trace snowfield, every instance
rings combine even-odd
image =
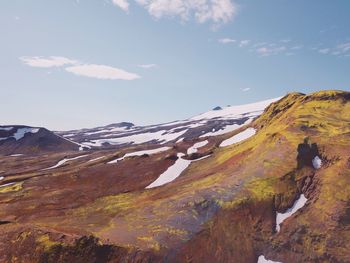
[[[249,138],[256,134],[256,130],[253,128],[249,128],[237,134],[228,139],[223,141],[220,145],[220,147],[224,147],[240,142]]]
[[[288,209],[285,213],[276,213],[276,231],[279,232],[280,230],[280,226],[282,223],[284,221],[291,216],[300,209],[306,205],[307,199],[304,195],[305,194],[301,194],[300,196],[295,202],[292,207]]]
[[[272,103],[280,99],[281,97],[280,98],[276,98],[263,101],[249,104],[234,106],[229,106],[224,108],[220,110],[213,110],[199,115],[191,118],[190,120],[198,120],[209,119],[220,118],[231,119],[235,118],[246,117],[245,115],[247,114],[250,116],[257,116],[261,114],[265,108],[271,104]]]
[[[145,154],[151,155],[154,154],[169,150],[170,149],[172,149],[169,147],[162,147],[160,148],[148,150],[139,151],[125,154],[123,157],[113,160],[107,163],[110,164],[116,163],[120,161],[128,157],[137,156],[141,156]]]
[[[182,135],[187,132],[187,130],[176,132],[164,130],[161,130],[156,132],[150,133],[152,132],[136,134],[123,137],[113,138],[104,139],[92,140],[91,142],[87,142],[81,143],[85,146],[101,146],[105,143],[108,143],[112,145],[125,144],[140,144],[148,142],[155,140],[161,143],[165,143],[174,140],[178,138]]]

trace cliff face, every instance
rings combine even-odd
[[[261,116],[249,125],[256,130],[256,134],[248,139],[226,147],[218,147],[222,141],[243,131],[247,126],[231,133],[212,139],[207,147],[210,157],[194,162],[173,182],[156,188],[144,189],[163,171],[175,162],[174,156],[176,152],[183,151],[184,144],[175,145],[170,151],[153,156],[146,156],[128,159],[113,168],[107,168],[103,164],[68,168],[63,171],[29,180],[11,188],[0,188],[0,244],[0,261],[19,262],[228,262],[256,262],[260,254],[271,260],[285,262],[350,262],[350,93],[338,91],[324,91],[308,95],[293,93],[270,105]],[[276,218],[277,214],[286,217],[280,225]],[[300,205],[303,196],[307,201]]]

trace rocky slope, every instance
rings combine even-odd
[[[219,135],[169,142],[161,146],[157,143],[124,146],[117,149],[93,149],[79,153],[69,152],[43,155],[39,159],[28,156],[16,157],[15,163],[6,157],[0,159],[3,176],[0,189],[0,262],[255,262],[261,262],[265,259],[281,262],[350,262],[350,92],[323,91],[308,95],[293,93],[268,106],[261,116],[231,132]],[[162,182],[158,187],[151,186],[157,180]],[[24,170],[23,166],[31,166],[30,170]],[[179,175],[173,175],[179,170],[184,171]]]

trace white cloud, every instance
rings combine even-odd
[[[122,9],[123,11],[128,12],[129,10],[129,4],[127,0],[112,0],[112,3]]]
[[[329,48],[325,48],[323,49],[319,49],[318,52],[322,54],[327,54],[331,51],[330,50]]]
[[[179,17],[183,22],[193,18],[199,23],[212,22],[215,24],[227,23],[237,14],[237,6],[230,0],[133,0],[146,9],[150,15],[158,19],[165,17]],[[125,11],[129,11],[129,1],[125,0],[112,0],[113,4],[117,5]]]
[[[220,38],[222,39],[218,39],[218,43],[219,42],[223,44],[235,43],[237,41],[235,39],[227,38]]]
[[[47,57],[47,58],[35,56],[36,57],[28,57],[24,56],[26,57],[20,57],[20,60],[29,66],[34,67],[44,68],[59,67],[66,65],[73,65],[78,63],[78,61],[69,59],[64,57],[54,56]]]
[[[244,40],[240,41],[239,47],[244,47],[248,45],[249,45],[250,41],[251,40]]]
[[[75,74],[79,76],[83,76],[88,77],[100,79],[119,80],[134,80],[140,78],[140,76],[134,73],[131,73],[126,71],[122,69],[112,67],[104,65],[88,64],[83,64],[85,65],[80,65],[68,67],[65,70],[68,72]]]
[[[157,64],[139,64],[138,67],[146,69],[154,68],[158,66]]]
[[[82,76],[90,77],[99,79],[124,80],[132,80],[140,78],[138,74],[128,72],[122,69],[116,68],[109,66],[103,65],[89,64],[85,64],[76,60],[69,59],[64,57],[52,56],[46,58],[44,57],[39,57],[20,57],[20,60],[29,66],[34,67],[42,68],[65,67],[66,71],[77,75]],[[154,64],[149,64],[147,65],[142,66],[150,68],[156,65]],[[48,74],[52,74],[50,70]]]

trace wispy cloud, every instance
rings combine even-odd
[[[221,38],[223,39],[218,39],[218,43],[219,42],[223,44],[232,43],[237,43],[234,46],[241,48],[248,48],[249,52],[255,53],[262,57],[266,57],[274,55],[283,54],[287,56],[295,55],[297,51],[298,51],[304,48],[304,46],[299,44],[293,43],[293,41],[289,39],[285,39],[279,40],[274,43],[268,42],[263,42],[261,41],[257,42],[250,40],[245,39],[239,40],[228,38]]]
[[[331,51],[330,50],[329,48],[325,48],[323,49],[319,49],[318,52],[322,54],[327,54]]]
[[[291,39],[283,39],[279,41],[282,43],[287,43],[291,42]]]
[[[139,64],[138,67],[146,69],[149,69],[154,68],[158,66],[157,64]]]
[[[131,73],[121,69],[108,66],[104,65],[88,64],[84,64],[86,65],[82,65],[67,67],[65,70],[76,75],[100,79],[119,80],[133,80],[138,79],[141,77],[135,73]]]
[[[345,42],[336,45],[332,47],[328,47],[318,48],[317,51],[322,54],[327,55],[331,55],[343,57],[348,57],[350,54],[350,42]]]
[[[229,38],[222,38],[217,40],[219,41],[217,42],[224,44],[234,43],[237,41],[235,39]]]
[[[287,50],[288,49],[284,46],[276,46],[278,47],[272,46],[274,47],[261,47],[257,49],[256,50],[257,53],[262,56],[267,56],[276,55],[281,53]]]
[[[248,44],[252,41],[248,40],[241,40],[239,44],[239,47],[244,47],[248,45],[250,45]]]
[[[89,64],[83,63],[76,60],[71,59],[63,57],[54,56],[46,57],[20,57],[20,60],[29,66],[34,67],[40,68],[44,68],[65,67],[65,70],[76,75],[100,79],[119,80],[132,80],[140,78],[140,76],[134,73],[129,72],[125,70],[105,65]]]
[[[187,21],[193,18],[200,23],[211,22],[215,24],[219,24],[226,23],[233,19],[237,12],[237,7],[232,0],[133,0],[139,5],[145,8],[151,16],[157,19],[165,17],[171,17],[169,18],[179,17],[183,21]],[[125,11],[129,11],[129,4],[131,0],[112,0],[112,3]]]
[[[250,88],[242,88],[241,91],[246,92],[250,90]]]
[[[337,48],[340,52],[345,53],[349,51],[350,51],[350,42],[346,43],[343,43],[336,46],[336,50]]]
[[[349,40],[341,42],[338,42],[338,44],[331,46],[326,46],[322,43],[309,47],[303,43],[297,43],[289,39],[284,39],[273,42],[262,42],[264,41],[255,42],[254,40],[226,38],[222,38],[217,41],[222,44],[227,44],[232,43],[234,47],[244,48],[248,50],[249,52],[257,54],[260,57],[267,57],[282,54],[280,55],[290,56],[297,55],[300,51],[305,50],[305,52],[308,50],[312,50],[320,54],[325,55],[331,55],[346,58],[350,57],[350,44]]]
[[[40,57],[36,56],[32,57],[28,57],[24,56],[25,57],[20,57],[20,60],[27,65],[32,67],[47,68],[56,67],[60,67],[66,65],[71,65],[76,64],[79,62],[78,61],[58,56],[51,56],[46,58],[44,57]]]
[[[303,46],[301,45],[295,45],[297,46],[293,46],[289,49],[294,50],[299,50],[303,48]]]

